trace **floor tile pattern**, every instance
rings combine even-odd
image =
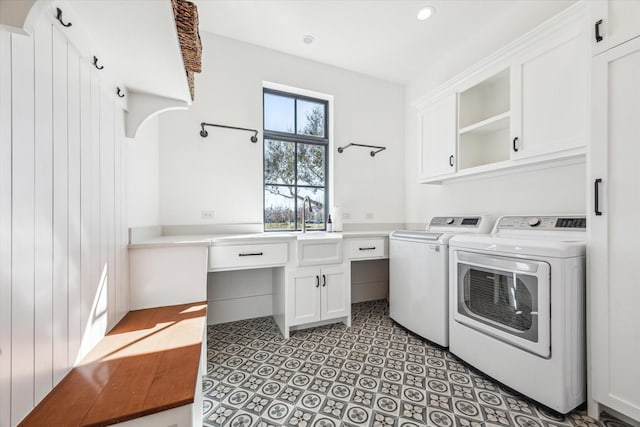
[[[397,427],[429,426],[442,427],[553,427],[557,426],[592,427],[619,427],[625,425],[613,419],[605,419],[600,424],[579,411],[560,417],[489,378],[463,363],[450,353],[419,338],[393,322],[388,316],[388,306],[385,300],[352,304],[352,327],[336,324],[293,332],[289,340],[283,338],[271,317],[266,317],[208,326],[208,368],[203,382],[204,396],[204,426],[262,427],[275,426],[321,427],[354,426]]]

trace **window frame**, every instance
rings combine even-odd
[[[329,208],[330,166],[329,168],[330,154],[329,122],[330,100],[299,94],[294,91],[284,91],[263,86],[262,96],[263,124],[263,183],[262,187],[263,199],[263,232],[289,232],[302,230],[302,226],[298,220],[298,197],[294,198],[294,229],[266,229],[266,204],[265,189],[266,185],[288,187],[294,187],[297,193],[298,188],[324,189],[324,221],[322,229],[312,229],[316,231],[326,231]],[[265,173],[266,140],[272,140],[294,143],[294,172],[295,184],[289,184],[267,183]],[[306,144],[324,147],[324,186],[298,185],[298,144]],[[294,99],[294,121],[295,133],[267,130],[265,126],[265,94],[271,94]],[[298,134],[297,122],[298,118],[297,100],[308,101],[324,105],[324,137],[302,134]]]

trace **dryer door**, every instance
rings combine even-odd
[[[459,251],[454,251],[454,272],[455,276],[454,297],[454,320],[478,331],[545,358],[550,357],[550,267],[548,263],[539,261],[502,257],[492,255]]]

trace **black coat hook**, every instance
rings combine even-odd
[[[72,25],[72,23],[71,22],[65,23],[62,21],[62,11],[60,8],[56,8],[57,12],[56,19],[59,21],[62,26],[67,27],[71,27]]]
[[[117,96],[120,98],[124,98],[125,96],[125,95],[118,86],[117,88]]]
[[[93,65],[94,65],[96,69],[100,70],[104,69],[104,66],[99,66],[98,63],[98,58],[95,56],[93,56]]]

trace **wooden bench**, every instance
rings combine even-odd
[[[202,425],[201,369],[206,366],[206,345],[202,342],[206,335],[206,302],[196,303],[130,311],[98,344],[33,410],[19,425],[20,427],[65,426],[104,426],[117,424],[123,426],[190,426],[196,424]]]

